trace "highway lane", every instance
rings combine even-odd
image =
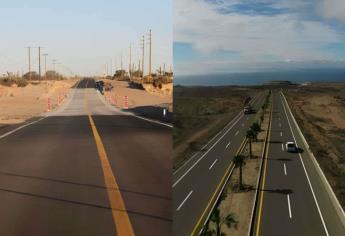
[[[38,122],[0,139],[0,235],[69,235],[116,235],[121,223],[125,221],[123,215],[128,215],[134,233],[138,235],[169,235],[171,231],[171,146],[171,129],[165,126],[145,121],[119,111],[108,106],[94,88],[94,80],[84,79],[77,86],[70,101],[60,109]],[[93,121],[101,139],[110,168],[104,170],[104,165],[95,136],[90,124],[90,116]],[[122,197],[126,210],[114,209],[109,196],[113,193]],[[104,180],[108,177],[112,182],[112,172],[119,189],[108,186]],[[119,216],[115,222],[114,213]]]
[[[273,112],[270,137],[266,169],[266,180],[263,189],[263,201],[261,217],[262,218],[259,229],[260,235],[325,235],[325,230],[310,188],[303,168],[298,153],[290,153],[286,152],[285,143],[289,141],[294,141],[283,105],[281,97],[278,92],[273,92]]]
[[[293,116],[281,92],[273,92],[273,112],[272,123],[265,177],[263,189],[261,193],[262,203],[259,207],[258,214],[256,217],[256,235],[345,235],[344,220],[344,215],[338,213],[336,205],[327,190],[325,183],[321,180],[321,176],[312,160],[312,158],[305,145],[295,123],[293,121]],[[285,147],[286,141],[296,141],[297,145],[302,151],[299,153],[287,153]]]
[[[254,120],[254,114],[244,116],[242,112],[232,121],[205,146],[203,151],[201,151],[194,156],[183,166],[174,173],[173,178],[173,191],[174,205],[173,210],[174,214],[173,235],[189,235],[193,230],[216,189],[227,168],[231,162],[233,157],[243,140],[246,132]],[[253,103],[253,107],[257,110],[262,106],[265,94],[261,92]]]

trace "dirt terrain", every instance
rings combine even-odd
[[[128,96],[128,106],[131,108],[149,106],[158,106],[163,105],[169,107],[170,112],[172,109],[172,84],[163,85],[165,86],[161,89],[154,89],[152,85],[150,87],[149,85],[145,86],[145,89],[141,89],[130,85],[127,81],[120,81],[104,79],[102,80],[106,83],[110,83],[113,87],[111,92],[118,100],[122,101],[124,98],[124,96]]]
[[[289,89],[286,93],[288,101],[292,109],[293,113],[307,140],[311,149],[320,165],[344,209],[345,206],[345,84],[336,83],[338,84],[313,84]]]
[[[174,147],[173,152],[173,168],[176,169],[180,166],[197,151],[211,138],[217,133],[232,119],[243,109],[243,103],[246,97],[253,97],[259,90],[254,87],[221,86],[217,87],[190,87],[174,86],[174,119],[173,142]]]
[[[53,109],[58,105],[60,97],[60,104],[62,104],[68,94],[69,90],[77,81],[77,79],[69,79],[71,80],[45,81],[40,82],[36,81],[32,81],[23,87],[19,87],[15,84],[8,86],[0,85],[0,124],[14,124],[23,122],[28,119],[46,112],[48,107],[48,99],[50,99],[51,107]]]

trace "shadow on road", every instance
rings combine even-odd
[[[289,161],[293,161],[289,158],[267,158],[268,160],[273,161],[282,161],[284,162]]]
[[[262,191],[272,193],[279,194],[283,194],[285,195],[294,193],[293,190],[289,189],[259,189],[259,191]]]
[[[169,111],[168,112],[167,106],[168,108],[168,104],[161,104],[158,106],[141,106],[133,108],[130,108],[124,111],[128,111],[133,113],[136,115],[157,120],[168,123],[172,123],[173,121],[173,113]],[[163,112],[164,107],[166,109],[166,113],[164,117]]]

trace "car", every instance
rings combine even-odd
[[[289,152],[297,152],[297,147],[295,143],[293,142],[287,142],[286,145],[286,151]]]
[[[244,107],[244,111],[243,109],[244,114],[249,114],[253,113],[253,110],[251,106],[248,106]]]

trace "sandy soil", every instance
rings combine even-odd
[[[77,81],[76,79],[71,80],[55,81],[43,81],[40,83],[34,81],[30,82],[27,86],[23,87],[18,87],[15,85],[11,87],[4,86],[0,85],[0,124],[12,124],[24,122],[26,120],[35,116],[37,116],[47,111],[48,105],[48,98],[51,102],[51,108],[53,109],[57,107],[59,102],[58,101],[60,96],[60,104],[62,104],[70,89]]]
[[[171,83],[169,84],[162,84],[162,88],[161,89],[157,88],[150,84],[144,84],[143,86],[145,90],[151,94],[156,95],[154,96],[167,97],[172,97],[173,88],[173,84]]]
[[[345,84],[312,84],[312,85],[291,89],[286,92],[287,98],[293,113],[307,140],[313,153],[318,161],[344,209],[345,207],[345,123]]]
[[[120,107],[123,105],[124,97],[128,95],[128,104],[129,108],[141,107],[146,106],[158,106],[162,105],[164,106],[168,106],[169,110],[172,111],[172,98],[171,93],[172,89],[172,85],[165,85],[161,90],[157,90],[153,89],[153,86],[148,86],[148,91],[143,89],[133,88],[129,86],[128,82],[124,81],[119,81],[103,79],[104,82],[112,84],[113,88],[110,96],[115,98]]]

